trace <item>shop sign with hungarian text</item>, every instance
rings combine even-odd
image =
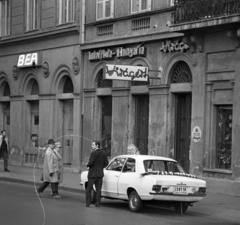
[[[106,49],[108,50],[102,49],[97,51],[95,50],[91,52],[90,50],[88,55],[89,61],[94,61],[101,60],[105,59],[105,60],[109,59],[113,59],[116,55],[117,58],[121,58],[126,57],[131,58],[137,56],[144,56],[146,55],[146,51],[145,47],[141,46],[139,48],[139,47],[127,48],[120,47],[115,50],[110,49]]]
[[[105,67],[105,74],[104,78],[106,79],[117,80],[126,80],[131,81],[129,80],[140,81],[148,81],[148,76],[149,78],[148,71],[148,67],[138,66],[119,65],[110,64],[106,64]]]
[[[25,67],[39,66],[40,64],[40,60],[39,53],[37,52],[33,53],[31,53],[19,55],[17,66],[18,68]]]

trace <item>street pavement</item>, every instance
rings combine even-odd
[[[193,204],[193,207],[189,207],[188,212],[195,214],[220,218],[226,219],[230,221],[239,221],[239,223],[235,223],[240,225],[240,197],[220,194],[212,193],[207,192],[207,196],[201,201]],[[10,165],[9,168],[10,172],[3,172],[3,163],[4,162],[0,161],[0,181],[10,182],[23,183],[30,185],[38,186],[41,183],[40,178],[42,173],[42,169],[37,168],[33,167],[23,167]],[[79,184],[80,180],[80,174],[71,172],[64,169],[63,178],[63,183],[61,183],[59,187],[59,191],[64,190],[73,192],[84,193],[83,187]]]

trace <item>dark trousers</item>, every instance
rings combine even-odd
[[[91,191],[93,187],[94,183],[95,184],[96,192],[96,204],[94,205],[99,206],[100,206],[101,200],[101,195],[102,183],[102,179],[104,178],[100,177],[91,177],[93,178],[88,178],[88,183],[86,193],[86,205],[90,205],[91,201]]]
[[[0,159],[3,158],[4,162],[4,169],[8,169],[8,152],[4,151],[2,155],[1,154]]]
[[[54,183],[51,183],[52,195],[55,196],[53,195],[58,195],[58,182]],[[37,191],[38,189],[38,192],[42,193],[47,187],[50,183],[51,182],[44,182],[38,187]]]

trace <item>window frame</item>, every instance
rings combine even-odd
[[[130,5],[131,3],[130,9],[131,7],[131,14],[141,13],[144,12],[151,11],[152,3],[152,1],[151,0],[147,0],[147,8],[143,10],[141,10],[142,2],[144,0],[131,0]],[[140,2],[139,6],[138,11],[134,11],[133,13],[133,1],[140,1]]]
[[[38,30],[40,26],[40,4],[41,0],[26,0],[25,3],[26,18],[25,19],[25,32],[34,31],[34,30]]]
[[[75,22],[76,18],[76,10],[75,12],[76,6],[76,0],[57,0],[57,25],[61,25]],[[67,16],[63,17],[64,12],[63,9],[63,5],[64,3],[68,3],[66,4],[67,6],[66,15]],[[70,5],[69,5],[72,1],[72,7],[71,11],[72,13],[73,14],[69,13]],[[70,18],[71,16],[71,20]]]
[[[109,19],[113,18],[114,14],[114,0],[96,0],[96,19],[97,21],[102,20]],[[101,4],[99,3],[103,3],[103,9],[102,13],[103,17],[102,18],[98,18],[98,4]],[[110,2],[110,16],[108,17],[105,16],[106,12],[105,10],[106,2],[110,1],[108,2]],[[102,2],[99,2],[100,1]]]
[[[7,36],[10,34],[10,1],[6,0],[0,0],[0,37]],[[3,13],[3,9],[4,11],[4,16]],[[3,8],[4,6],[4,10]],[[5,26],[2,26],[3,25]]]

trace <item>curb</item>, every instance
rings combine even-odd
[[[29,185],[33,185],[35,184],[37,186],[43,183],[41,182],[35,182],[35,183],[32,181],[25,180],[14,178],[4,177],[0,177],[0,181],[4,182],[8,182],[22,184]],[[79,189],[67,186],[63,186],[63,184],[60,184],[59,186],[59,190],[61,190],[71,192],[85,194],[85,191],[80,189],[79,187]]]

